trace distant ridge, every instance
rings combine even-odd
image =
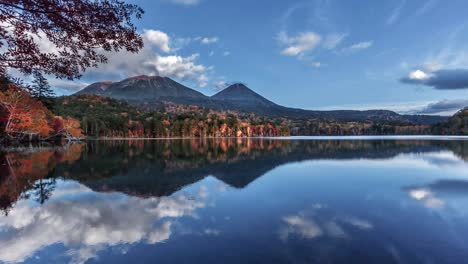
[[[138,107],[144,107],[147,109],[156,108],[163,102],[171,102],[179,104],[188,104],[201,106],[209,109],[220,110],[229,110],[254,113],[270,117],[279,117],[297,119],[326,119],[330,120],[363,122],[368,121],[409,123],[430,125],[447,121],[448,117],[440,116],[418,115],[401,115],[395,112],[387,110],[364,110],[366,111],[348,110],[316,111],[285,107],[277,104],[269,100],[255,92],[244,84],[238,83],[231,85],[225,89],[210,97],[183,85],[167,77],[139,75],[117,82],[99,82],[91,84],[75,94],[93,94],[111,97],[117,99],[124,100]]]

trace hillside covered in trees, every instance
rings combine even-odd
[[[251,136],[255,137],[272,136],[289,136],[288,126],[279,119],[267,119],[251,114],[243,114],[236,112],[222,112],[214,111],[195,106],[173,105],[166,106],[167,110],[163,112],[155,111],[142,111],[122,101],[95,95],[77,95],[75,96],[60,97],[55,100],[54,114],[65,116],[70,116],[80,121],[84,134],[94,137],[145,137],[149,138],[170,137],[238,137]]]
[[[468,135],[468,107],[465,108],[459,111],[454,115],[446,122],[434,125],[432,128],[432,133],[434,134],[447,135]]]
[[[49,139],[55,139],[65,137],[70,139],[83,137],[80,127],[80,123],[75,119],[69,116],[65,117],[53,114],[47,106],[52,107],[51,102],[51,98],[42,98],[41,95],[36,96],[25,88],[5,78],[0,79],[0,141],[27,141]]]

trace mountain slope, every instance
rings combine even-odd
[[[211,98],[215,100],[225,101],[244,105],[255,106],[260,106],[267,107],[278,106],[278,105],[270,101],[265,98],[244,85],[244,84],[237,83],[232,85],[212,96]]]
[[[121,81],[108,84],[105,86],[100,83],[94,83],[75,94],[94,94],[106,96],[118,99],[133,101],[164,100],[173,100],[184,101],[184,99],[190,100],[197,99],[203,100],[208,97],[169,78],[157,76],[147,76],[143,75],[129,78]]]

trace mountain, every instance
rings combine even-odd
[[[212,99],[222,101],[229,102],[241,105],[255,106],[268,107],[274,107],[278,106],[278,105],[268,100],[244,85],[244,84],[237,83],[230,86],[219,92],[211,97]]]
[[[225,111],[230,110],[257,114],[269,117],[279,117],[293,119],[331,119],[340,121],[353,122],[373,121],[374,122],[392,122],[430,125],[446,121],[447,117],[439,116],[417,115],[401,115],[395,112],[386,110],[368,110],[364,111],[348,110],[316,111],[285,107],[277,104],[265,98],[252,90],[245,85],[240,83],[234,84],[210,97],[183,85],[167,77],[143,75],[129,78],[119,82],[110,83],[106,82],[94,83],[80,91],[76,94],[94,94],[111,97],[117,99],[124,100],[143,109],[151,110],[164,109],[159,107],[168,102],[179,104],[186,104],[202,106],[209,109]]]
[[[196,100],[206,100],[208,97],[167,77],[142,75],[129,78],[119,82],[109,83],[94,83],[75,94],[94,94],[101,95],[123,100],[132,101],[165,100],[182,102]]]

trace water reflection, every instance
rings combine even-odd
[[[56,177],[78,181],[97,191],[120,191],[131,195],[148,196],[165,196],[170,195],[185,186],[199,181],[208,175],[212,175],[233,187],[242,188],[279,165],[306,160],[353,160],[366,159],[383,160],[393,158],[403,154],[417,155],[417,159],[424,159],[430,164],[440,166],[466,165],[462,160],[468,160],[467,143],[463,141],[387,141],[383,140],[369,141],[348,141],[332,140],[310,141],[247,139],[217,139],[213,140],[179,140],[145,141],[140,140],[91,142],[87,144],[76,144],[64,146],[12,149],[5,149],[0,156],[1,175],[0,196],[0,206],[7,213],[12,204],[18,199],[33,197],[42,203],[48,198],[55,187]]]
[[[151,198],[129,197],[119,193],[97,193],[76,182],[61,182],[52,199],[40,207],[25,200],[20,201],[11,212],[9,217],[2,219],[2,229],[6,231],[0,241],[0,257],[1,261],[14,262],[23,261],[35,252],[45,247],[60,243],[69,248],[67,252],[74,262],[82,262],[95,256],[96,252],[106,247],[124,244],[130,244],[144,240],[147,244],[154,244],[165,240],[171,236],[171,226],[174,219],[186,216],[194,217],[196,208],[203,208],[205,204],[201,196],[190,198],[184,195],[178,195],[171,197]]]
[[[296,214],[283,217],[284,226],[280,230],[280,237],[282,240],[286,240],[291,236],[295,235],[305,239],[315,239],[323,236],[340,239],[350,239],[350,236],[344,226],[366,231],[373,229],[373,224],[366,220],[350,216],[343,217],[339,215],[328,215],[325,211],[328,209],[324,206],[320,205],[311,208],[310,210],[300,212]]]
[[[412,186],[404,188],[409,194],[412,198],[424,204],[428,208],[440,209],[447,205],[446,199],[451,201],[452,205],[457,202],[462,205],[462,208],[451,208],[458,212],[468,212],[468,210],[461,210],[465,208],[464,204],[468,201],[468,180],[448,179],[438,180],[434,182],[425,185],[417,186]]]
[[[393,263],[406,261],[412,263],[439,262],[452,255],[452,260],[461,260],[468,255],[468,242],[462,235],[468,235],[468,213],[464,206],[468,197],[468,146],[465,141],[397,140],[348,141],[330,140],[218,139],[206,140],[117,141],[99,141],[70,145],[3,149],[0,155],[0,205],[4,213],[0,220],[0,262],[104,262],[117,263],[139,258],[143,261],[178,262],[197,261],[217,263],[208,249],[217,246],[217,254],[225,263],[248,262],[349,263],[350,257],[358,263],[368,262]],[[436,238],[444,240],[437,243],[417,245],[417,239],[407,238],[405,224],[421,242]],[[193,252],[201,252],[196,259]]]

